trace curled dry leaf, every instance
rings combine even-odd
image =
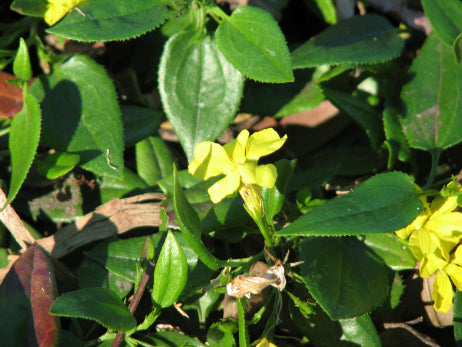
[[[262,276],[240,275],[233,279],[233,281],[227,284],[227,295],[239,298],[245,296],[249,298],[251,294],[259,294],[262,290],[271,285],[277,288],[281,291],[286,287],[286,281],[284,273],[284,266],[280,263],[279,263],[269,268]]]

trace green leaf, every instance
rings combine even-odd
[[[376,254],[380,256],[389,267],[396,271],[407,270],[411,270],[415,267],[416,261],[408,246],[393,233],[381,233],[379,234],[367,234],[364,240],[365,244],[372,248]]]
[[[352,118],[359,125],[364,129],[370,141],[373,148],[377,150],[383,138],[382,120],[377,110],[366,102],[349,94],[323,86],[322,90],[324,94],[334,105]]]
[[[96,246],[91,250],[84,253],[87,257],[101,264],[108,270],[134,283],[136,278],[137,265],[140,261],[141,252],[144,241],[144,237],[137,237],[124,240],[108,241],[102,243]]]
[[[462,31],[462,24],[461,20],[462,16],[462,3],[458,0],[422,0],[422,4],[425,14],[430,22],[434,31],[441,41],[447,45],[452,46],[455,39]]]
[[[455,340],[457,347],[458,347],[462,346],[462,292],[456,290],[453,310],[454,336]]]
[[[315,237],[303,239],[300,246],[300,260],[304,262],[300,265],[301,273],[310,292],[315,299],[332,319],[352,318],[369,312],[381,304],[388,294],[388,278],[387,269],[379,258],[356,238],[321,238]]]
[[[78,279],[80,288],[85,288],[100,287],[108,289],[117,295],[121,299],[125,297],[133,289],[133,281],[130,281],[106,269],[99,263],[88,258],[85,258],[81,263],[78,269]]]
[[[13,70],[14,74],[17,78],[25,81],[29,80],[32,76],[32,70],[29,55],[28,48],[23,38],[21,36],[18,49],[13,64]]]
[[[163,106],[169,120],[178,136],[189,161],[193,159],[194,148],[200,142],[209,140],[214,141],[229,126],[238,108],[242,93],[244,78],[223,56],[210,36],[199,38],[190,32],[178,34],[170,38],[165,45],[159,68],[159,89]]]
[[[53,347],[58,343],[60,327],[58,319],[49,314],[49,310],[56,295],[56,286],[52,266],[45,251],[38,244],[33,244],[17,259],[6,275],[0,287],[0,309],[2,313],[0,317],[0,337],[3,346],[16,346],[20,347],[33,346]]]
[[[392,59],[399,55],[404,46],[404,42],[398,35],[396,31],[389,21],[384,17],[372,14],[361,16],[355,16],[351,18],[340,22],[312,38],[294,51],[292,54],[292,63],[294,68],[305,68],[328,64],[334,64],[351,63],[360,64],[381,62]]]
[[[405,109],[402,118],[403,129],[411,147],[430,151],[446,149],[462,141],[462,132],[454,130],[462,128],[462,115],[460,111],[462,107],[462,66],[458,65],[455,61],[452,49],[439,41],[435,34],[430,34],[413,63],[409,71],[409,81],[403,88],[401,94]]]
[[[457,36],[458,37],[454,40],[453,47],[454,53],[456,61],[456,62],[458,65],[462,65],[462,34],[461,34]]]
[[[127,147],[131,146],[153,134],[160,123],[162,115],[160,112],[143,107],[128,105],[122,105],[121,107],[124,132],[124,142]]]
[[[11,5],[11,9],[23,15],[39,17],[43,17],[46,10],[47,1],[43,0],[14,0]]]
[[[136,320],[125,305],[114,293],[107,289],[101,288],[86,288],[66,293],[58,297],[52,305],[49,312],[54,315],[66,317],[89,319],[95,321],[108,328],[118,331],[127,331],[136,327]]]
[[[325,22],[329,24],[335,24],[337,21],[337,17],[336,8],[334,3],[333,0],[314,0],[323,17]]]
[[[63,176],[69,172],[78,164],[80,160],[80,155],[76,154],[57,152],[50,155],[44,159],[37,161],[37,170],[43,175],[52,180],[57,178]]]
[[[277,23],[269,13],[258,8],[247,6],[242,6],[233,11],[230,17],[226,16],[218,27],[215,34],[218,46],[220,50],[229,62],[246,76],[257,81],[264,82],[281,83],[294,81],[294,76],[292,70],[289,51],[284,37]]]
[[[136,144],[136,153],[137,171],[140,177],[151,186],[157,185],[157,181],[162,178],[171,176],[173,172],[173,164],[175,160],[167,145],[161,137],[157,136],[151,136]]]
[[[394,231],[404,227],[411,223],[423,210],[423,205],[419,198],[419,193],[414,184],[406,174],[399,172],[393,172],[376,175],[365,182],[352,192],[342,197],[331,200],[322,205],[311,210],[277,233],[281,235],[326,236],[357,235],[372,233],[380,233]]]
[[[103,177],[102,181],[99,187],[100,189],[101,202],[105,203],[115,198],[119,198],[127,196],[129,194],[134,195],[138,192],[145,192],[149,187],[147,183],[141,178],[137,175],[128,169],[124,167],[123,173],[123,177],[119,178],[107,177]]]
[[[123,172],[123,133],[119,107],[115,90],[111,80],[104,69],[87,56],[76,55],[54,70],[50,75],[42,76],[30,87],[30,92],[35,95],[41,104],[43,111],[43,139],[55,149],[62,152],[75,153],[81,156],[81,166],[97,175],[113,177],[121,177]],[[87,81],[98,81],[97,85]]]
[[[300,92],[281,108],[278,111],[275,115],[276,118],[288,116],[293,114],[311,110],[318,106],[325,98],[325,97],[318,85],[318,81],[310,80]]]
[[[340,319],[339,322],[342,328],[344,336],[342,339],[348,341],[352,343],[356,346],[369,347],[381,347],[382,345],[376,329],[372,320],[368,314],[364,314],[364,315],[357,317],[346,319]]]
[[[11,124],[9,138],[9,147],[11,155],[11,161],[12,169],[10,186],[7,199],[7,204],[11,203],[16,196],[24,181],[33,161],[39,144],[41,127],[41,115],[39,103],[33,95],[26,94],[24,98],[23,107],[16,115]]]
[[[178,298],[186,285],[188,274],[188,267],[187,260],[180,246],[177,242],[172,232],[168,231],[167,235],[156,263],[154,274],[154,282],[152,294],[152,299],[155,304],[163,308],[171,306]]]
[[[99,0],[97,1],[84,1],[78,5],[79,10],[74,10],[69,12],[64,19],[54,26],[48,29],[47,32],[70,39],[81,41],[106,41],[123,40],[139,36],[149,31],[154,29],[164,22],[168,13],[165,1],[140,0],[136,1],[126,0],[120,0],[116,1],[108,0]]]
[[[227,324],[223,322],[218,322],[212,324],[207,332],[207,345],[211,347],[235,347],[237,346],[232,333],[235,333],[234,325],[229,323]]]
[[[173,331],[160,331],[146,337],[148,341],[153,343],[155,346],[166,347],[184,346],[201,347],[205,347],[208,345],[203,344],[196,338],[190,337],[181,332]]]
[[[296,161],[282,160],[275,163],[278,173],[276,184],[273,188],[262,188],[261,193],[263,204],[265,216],[267,223],[272,224],[275,215],[280,212],[284,202],[287,189],[289,182],[291,178],[296,165]]]
[[[177,171],[175,167],[174,172],[174,209],[177,220],[184,237],[190,246],[198,256],[201,261],[209,268],[216,271],[222,265],[220,260],[214,257],[201,241],[201,223],[198,215],[186,199],[182,188],[179,183]]]

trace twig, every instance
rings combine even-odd
[[[73,224],[67,226],[50,236],[37,241],[45,250],[55,258],[59,258],[70,253],[76,249],[91,242],[107,238],[113,235],[125,233],[127,231],[138,227],[153,226],[158,226],[161,224],[160,215],[160,202],[146,202],[150,200],[162,200],[166,197],[161,193],[149,193],[124,199],[114,199],[105,204],[100,206],[94,211],[86,215]]]
[[[14,238],[20,246],[22,250],[27,249],[28,245],[34,243],[35,239],[27,229],[23,223],[19,216],[10,204],[3,209],[0,213],[0,219],[3,223],[8,229]],[[0,209],[7,203],[7,197],[3,190],[0,187]]]
[[[384,323],[383,325],[385,329],[403,328],[409,332],[425,344],[432,347],[442,347],[434,341],[431,337],[421,333],[416,330],[410,326],[408,325],[411,324],[421,323],[423,320],[422,316],[418,318],[404,323]]]
[[[154,265],[147,261],[147,267],[140,282],[131,302],[129,306],[129,310],[133,315],[136,310],[145,291],[147,285],[154,272]],[[124,332],[119,331],[116,336],[113,342],[112,347],[118,347],[123,340],[124,336]]]

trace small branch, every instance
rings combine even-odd
[[[68,254],[80,247],[94,241],[104,239],[114,235],[121,234],[138,227],[157,226],[161,225],[160,212],[160,206],[161,202],[146,202],[150,200],[164,200],[165,196],[161,193],[149,193],[124,199],[114,199],[105,204],[100,206],[94,211],[84,216],[76,222],[65,227],[49,237],[43,238],[37,241],[46,251],[54,257],[59,258]]]
[[[383,325],[385,329],[403,328],[409,332],[425,344],[432,347],[441,347],[440,345],[435,342],[432,338],[426,335],[419,332],[410,326],[408,325],[410,324],[414,324],[419,323],[423,321],[422,317],[420,317],[416,319],[408,322],[402,323],[384,323]]]
[[[131,302],[129,306],[129,310],[133,315],[136,310],[145,291],[147,285],[154,272],[154,266],[148,262],[147,267],[140,282]],[[124,332],[119,331],[116,336],[111,347],[118,347],[124,339]]]
[[[27,249],[28,245],[34,243],[35,239],[30,233],[25,226],[19,216],[10,204],[0,212],[0,219],[3,223],[8,229],[14,238],[20,246],[22,250]],[[3,190],[0,187],[0,208],[4,206],[7,202],[7,197]]]

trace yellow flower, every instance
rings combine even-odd
[[[443,268],[439,270],[436,274],[435,280],[433,284],[433,290],[432,295],[434,302],[434,306],[435,310],[444,313],[448,312],[452,304],[453,296],[453,288],[451,282],[451,280],[460,292],[462,289],[462,247],[458,246],[455,252],[451,256],[451,261]]]
[[[407,227],[396,231],[397,235],[402,238],[409,238],[409,245],[415,257],[421,262],[425,255],[432,254],[442,257],[447,261],[449,254],[459,242],[462,237],[462,212],[452,212],[457,206],[457,197],[453,196],[446,198],[438,196],[432,202],[430,207],[426,206],[424,211]]]
[[[287,135],[281,138],[274,129],[269,128],[255,133],[250,136],[248,130],[243,130],[235,140],[223,146],[209,141],[200,143],[196,146],[194,154],[194,159],[189,165],[188,170],[191,174],[205,180],[222,174],[226,176],[214,184],[207,190],[213,203],[217,203],[247,185],[257,185],[263,187],[270,188],[274,186],[277,176],[277,171],[275,166],[271,164],[262,165],[258,165],[258,160],[262,157],[270,154],[280,149],[287,139]]]
[[[48,0],[47,9],[45,13],[44,19],[47,24],[51,26],[59,21],[73,8],[79,4],[84,0]]]
[[[461,184],[452,181],[447,187],[443,188],[441,195],[435,198],[430,205],[424,200],[425,210],[407,227],[395,232],[401,238],[409,238],[409,246],[413,254],[420,262],[419,272],[422,278],[427,278],[436,273],[432,294],[435,311],[446,312],[451,308],[453,297],[453,289],[452,282],[458,290],[462,290],[462,246],[459,246],[462,236],[462,213],[453,211],[458,207],[457,199],[462,189]]]

